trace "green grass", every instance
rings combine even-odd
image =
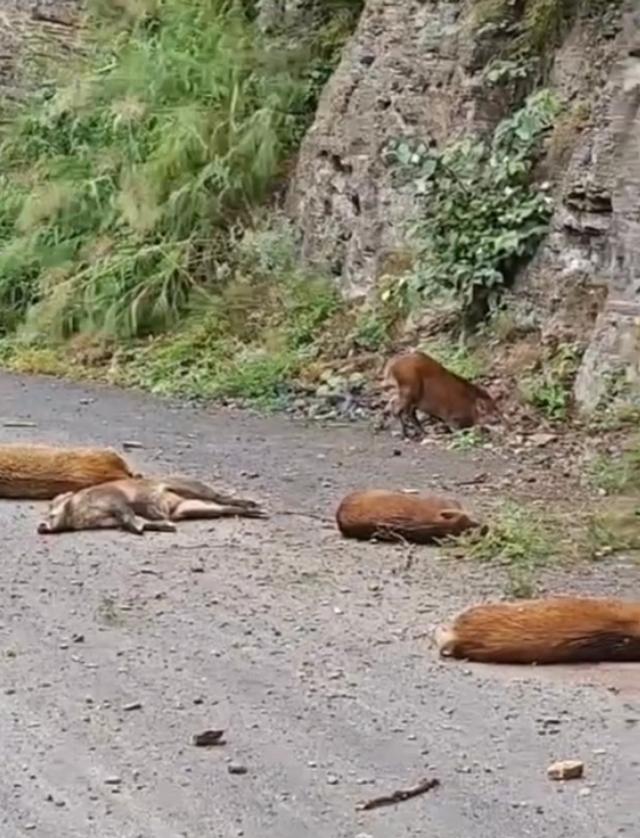
[[[520,385],[520,391],[525,401],[542,412],[545,417],[554,422],[562,422],[568,418],[573,402],[572,388],[581,358],[580,348],[572,344],[565,344],[558,347],[550,357],[543,361],[542,369],[524,379]]]
[[[496,563],[506,568],[508,577],[507,593],[512,596],[529,597],[535,589],[537,572],[558,556],[558,523],[555,519],[545,515],[537,508],[522,505],[506,500],[489,520],[487,532],[481,536],[475,533],[459,538],[456,549],[462,549],[469,558],[476,561]]]
[[[58,343],[21,338],[0,339],[0,364],[15,371],[81,378],[91,377],[160,394],[207,399],[230,398],[249,402],[268,410],[286,405],[299,373],[311,369],[323,350],[322,342],[337,335],[341,344],[345,339],[343,321],[348,312],[334,283],[295,267],[295,238],[291,225],[283,219],[271,217],[233,238],[227,277],[216,289],[195,289],[183,318],[171,332],[145,338],[113,340],[103,333],[88,341],[77,339]]]
[[[471,428],[457,431],[453,434],[453,439],[448,447],[452,449],[461,451],[470,450],[480,447],[484,444],[485,438],[481,428]]]
[[[340,316],[343,305],[334,284],[294,268],[295,241],[289,224],[281,221],[270,226],[260,226],[248,231],[234,242],[235,261],[230,278],[216,291],[192,300],[192,313],[172,332],[142,343],[136,342],[120,353],[112,374],[114,381],[159,393],[204,398],[230,398],[247,400],[267,408],[282,406],[290,394],[292,380],[305,364],[311,363],[319,351],[317,343],[331,326],[334,316]]]
[[[589,519],[583,540],[587,548],[587,552],[595,559],[599,559],[610,554],[622,552],[640,552],[640,496],[636,491],[633,495],[608,498],[597,505]]]
[[[175,326],[187,311],[196,289],[215,294],[226,277],[235,227],[246,224],[252,208],[264,202],[310,122],[319,90],[333,67],[358,5],[343,3],[336,13],[324,18],[319,29],[293,37],[263,37],[241,3],[218,0],[165,0],[161,3],[102,1],[93,22],[90,58],[73,72],[76,79],[35,100],[7,127],[0,150],[0,336],[21,327],[23,337],[54,341],[80,332],[115,336],[120,340],[152,334]],[[300,324],[302,343],[314,320]]]
[[[594,503],[544,506],[541,502],[534,504],[523,504],[505,499],[487,519],[486,533],[470,532],[453,541],[452,551],[457,557],[464,556],[475,561],[494,564],[505,569],[507,574],[506,594],[515,598],[534,596],[538,588],[538,578],[541,571],[553,564],[568,566],[577,561],[600,560],[615,553],[640,551],[640,497],[637,493],[624,496],[618,496]]]
[[[366,351],[372,351],[383,350],[389,342],[389,328],[383,317],[374,311],[366,311],[357,323],[354,339],[357,346]]]

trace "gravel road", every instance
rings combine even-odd
[[[37,535],[38,504],[1,502],[3,551],[0,575],[0,838],[233,838],[525,838],[640,836],[640,670],[634,666],[539,669],[485,667],[438,661],[427,636],[432,624],[466,604],[501,594],[501,574],[419,547],[408,570],[405,547],[346,543],[336,532],[331,518],[338,499],[350,488],[369,486],[448,488],[475,506],[483,500],[479,488],[455,487],[483,470],[498,476],[510,467],[500,456],[407,445],[363,427],[321,427],[239,412],[187,408],[135,394],[0,374],[0,439],[121,445],[131,439],[144,445],[126,455],[145,472],[192,474],[265,501],[273,514],[269,520],[184,523],[177,534],[84,533],[45,538]],[[637,591],[637,567],[610,562],[548,576],[553,591]],[[374,811],[358,811],[359,802],[437,776],[440,786],[421,797]],[[560,784],[547,779],[546,768],[553,760],[578,758],[585,762],[585,779]],[[191,737],[208,728],[225,728],[225,746],[196,749]],[[37,427],[6,427],[14,418],[35,422]],[[300,509],[328,520],[285,514]]]

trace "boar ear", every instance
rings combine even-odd
[[[458,509],[444,509],[440,511],[440,518],[444,520],[449,521],[455,520],[461,515],[461,511]]]

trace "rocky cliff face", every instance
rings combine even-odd
[[[386,143],[400,136],[433,139],[438,145],[465,131],[482,131],[494,125],[506,112],[509,100],[499,96],[487,97],[478,82],[482,69],[497,44],[473,40],[465,24],[465,5],[458,2],[423,2],[419,0],[369,0],[339,67],[321,98],[316,119],[301,148],[296,174],[288,199],[288,208],[302,230],[304,258],[328,266],[350,295],[365,294],[392,252],[404,248],[404,225],[413,209],[409,195],[393,187],[389,170],[382,161]]]
[[[582,341],[588,345],[575,384],[576,401],[588,410],[594,410],[605,397],[635,397],[640,391],[640,223],[637,212],[640,201],[640,12],[633,1],[624,4],[611,29],[603,34],[597,25],[577,25],[557,57],[553,80],[568,100],[590,101],[591,118],[566,159],[566,173],[561,177],[550,234],[533,263],[518,280],[513,295],[517,301],[529,300],[537,316],[543,338]]]
[[[483,70],[497,44],[472,35],[465,24],[471,3],[409,0],[368,0],[357,30],[321,100],[315,123],[304,141],[287,206],[302,232],[303,254],[308,261],[328,265],[350,295],[365,294],[382,271],[387,255],[405,247],[405,225],[412,212],[411,197],[394,187],[381,154],[387,142],[398,135],[431,139],[440,144],[464,132],[484,132],[506,114],[511,103],[508,91],[497,97],[483,84]],[[513,296],[536,316],[544,337],[590,342],[576,384],[576,396],[587,407],[594,407],[612,381],[640,379],[640,175],[640,15],[633,0],[625,0],[621,15],[614,13],[615,2],[606,7],[606,26],[601,17],[579,19],[556,54],[551,82],[571,109],[588,113],[581,126],[560,126],[550,145],[549,173],[558,184],[557,205],[548,239],[532,265],[519,278]]]
[[[82,0],[3,0],[0,10],[0,96],[11,99],[20,99],[35,80],[35,76],[32,72],[34,63],[65,53],[75,40],[75,25]]]
[[[587,409],[594,409],[606,395],[637,398],[640,394],[640,193],[640,10],[634,2],[625,4],[621,30],[615,42],[614,53],[607,79],[596,101],[596,121],[573,155],[566,183],[554,222],[553,234],[562,251],[570,250],[575,267],[567,265],[573,286],[604,287],[604,304],[600,307],[576,383],[576,398]],[[559,258],[557,262],[561,265],[567,261]]]

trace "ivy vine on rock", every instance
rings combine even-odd
[[[469,137],[438,150],[427,143],[402,139],[394,141],[387,150],[387,159],[405,183],[409,180],[419,210],[408,231],[418,255],[414,270],[401,280],[397,289],[412,306],[423,297],[452,296],[460,307],[467,326],[472,326],[499,303],[503,290],[512,280],[515,272],[534,252],[547,230],[552,210],[551,199],[544,187],[531,185],[531,171],[540,151],[542,138],[551,126],[559,110],[559,104],[548,90],[542,90],[530,96],[521,109],[498,125],[490,141]]]

